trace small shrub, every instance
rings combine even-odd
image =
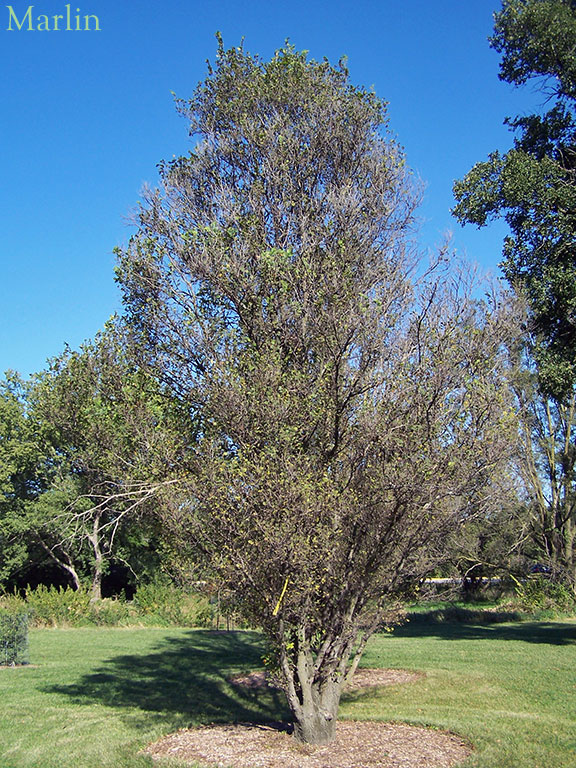
[[[0,665],[13,666],[27,663],[28,659],[28,624],[29,618],[27,612],[23,611],[9,610],[4,609],[0,614]]]
[[[518,601],[522,609],[530,613],[545,612],[570,612],[576,610],[576,596],[573,590],[562,584],[541,576],[527,580],[524,584],[518,586],[516,592]]]
[[[133,601],[139,612],[145,616],[154,617],[163,624],[181,624],[183,620],[183,609],[184,593],[171,584],[159,581],[155,581],[150,583],[139,586],[134,596]]]
[[[0,612],[7,612],[14,613],[27,611],[27,605],[25,601],[18,593],[14,592],[15,593],[0,593]]]
[[[129,606],[122,600],[111,598],[105,598],[101,600],[90,604],[90,621],[98,626],[111,626],[124,625],[129,623],[131,614]]]
[[[53,627],[65,625],[84,626],[91,624],[91,613],[90,594],[84,589],[74,590],[70,587],[62,588],[40,585],[35,589],[27,588],[25,598],[31,612],[34,623],[38,626]]]
[[[159,580],[139,586],[133,598],[133,603],[139,613],[150,622],[166,625],[197,627],[205,627],[210,625],[212,618],[212,611],[208,599],[197,593],[188,593],[171,584]]]
[[[207,597],[197,593],[191,593],[186,595],[183,606],[183,613],[185,622],[185,626],[196,627],[211,627],[213,616],[213,610]]]

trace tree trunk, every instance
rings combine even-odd
[[[317,745],[330,743],[334,738],[339,704],[342,686],[342,681],[329,680],[324,682],[321,692],[318,683],[311,683],[307,681],[301,682],[303,702],[298,704],[297,708],[292,708],[294,723],[294,735],[296,739],[304,743]]]
[[[294,719],[294,736],[298,741],[309,744],[320,745],[329,743],[334,739],[337,716],[337,706],[336,710],[333,714],[319,708],[302,709]]]
[[[344,678],[343,673],[349,653],[344,653],[339,661],[340,670],[331,664],[329,670],[324,666],[323,674],[316,665],[304,628],[299,628],[298,633],[298,648],[294,660],[294,665],[289,662],[285,645],[281,652],[281,664],[285,677],[287,700],[293,716],[295,738],[304,743],[317,745],[330,743],[334,738],[338,709]],[[323,666],[320,661],[319,667]]]
[[[70,577],[72,581],[72,588],[76,591],[80,590],[81,584],[79,576],[74,567],[65,563],[61,563],[62,567],[66,570]]]
[[[63,550],[60,557],[57,556],[52,548],[50,548],[38,535],[38,541],[42,547],[48,554],[60,567],[64,569],[72,581],[72,586],[75,591],[79,590],[81,586],[80,578],[72,563],[70,556]]]
[[[100,532],[99,528],[100,516],[98,514],[93,523],[93,529],[92,533],[88,538],[92,545],[94,557],[94,562],[92,575],[91,602],[96,602],[102,600],[102,595],[101,588],[103,572],[103,554],[101,549],[99,536]]]
[[[102,585],[102,565],[101,561],[95,563],[92,581],[91,592],[91,602],[96,602],[102,599],[101,583]]]

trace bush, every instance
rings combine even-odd
[[[34,626],[45,627],[72,626],[76,627],[89,626],[112,626],[127,622],[131,613],[125,601],[114,599],[106,599],[91,603],[90,594],[86,589],[74,590],[68,587],[64,588],[50,587],[40,585],[34,589],[28,588],[25,592],[25,600],[15,595],[5,595],[0,598],[0,607],[9,608],[13,610],[26,610]]]
[[[164,625],[199,627],[205,627],[210,625],[212,618],[212,611],[208,599],[197,593],[188,593],[167,582],[158,580],[147,584],[141,585],[134,594],[133,602],[139,614],[148,619],[150,623],[160,623]]]
[[[112,626],[125,625],[130,622],[131,613],[128,605],[125,600],[110,598],[105,598],[99,601],[91,603],[89,617],[90,621],[98,626]]]
[[[0,614],[0,665],[11,666],[25,664],[28,660],[28,615],[26,611],[4,610]]]
[[[35,626],[54,627],[64,625],[83,626],[91,624],[91,612],[90,595],[85,589],[75,590],[69,587],[63,588],[40,585],[35,589],[27,588],[25,595],[25,600],[30,610]]]
[[[27,588],[24,599],[16,594],[0,595],[0,612],[27,613],[32,625],[38,627],[126,626],[143,623],[147,625],[202,627],[211,626],[213,612],[207,598],[199,593],[188,593],[169,583],[155,582],[139,587],[131,603],[124,599],[108,598],[92,602],[90,592],[84,589],[77,590],[40,585],[35,589]]]
[[[551,580],[543,576],[539,576],[528,580],[523,584],[518,586],[516,591],[518,600],[522,608],[530,613],[541,612],[571,612],[576,610],[576,596],[573,590],[562,584]]]

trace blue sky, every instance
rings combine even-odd
[[[171,92],[186,98],[206,73],[206,58],[214,59],[216,30],[221,30],[226,46],[237,45],[244,36],[246,49],[268,59],[286,38],[318,60],[325,56],[334,62],[346,54],[353,83],[374,87],[378,95],[388,101],[391,127],[406,150],[408,162],[425,184],[421,237],[422,248],[433,248],[452,230],[456,248],[471,260],[496,273],[504,227],[498,224],[481,231],[460,227],[450,216],[452,182],[495,148],[507,149],[513,137],[502,123],[504,116],[530,111],[538,102],[537,94],[517,91],[497,79],[499,57],[487,44],[498,0],[359,0],[355,2],[312,0],[209,0],[84,0],[71,4],[71,15],[97,14],[102,31],[48,31],[8,30],[9,10],[0,5],[0,137],[2,183],[0,187],[1,236],[0,241],[0,371],[14,369],[25,375],[43,369],[46,359],[60,353],[65,343],[75,348],[98,331],[113,312],[120,309],[119,293],[113,282],[113,248],[126,242],[131,234],[126,221],[144,183],[156,182],[156,163],[189,150],[186,121],[175,113]],[[65,14],[66,4],[57,0],[37,0],[30,16]],[[12,0],[13,11],[21,20],[30,4]]]

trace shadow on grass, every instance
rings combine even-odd
[[[256,633],[240,632],[189,631],[183,636],[165,638],[150,653],[116,656],[106,661],[97,669],[74,684],[50,686],[46,692],[70,695],[77,703],[92,704],[97,703],[126,710],[125,717],[132,722],[138,722],[140,714],[145,722],[167,722],[178,727],[211,723],[252,722],[265,722],[287,719],[288,715],[282,693],[276,690],[255,690],[231,684],[227,679],[240,672],[250,671],[261,666],[262,640]]]
[[[576,620],[573,624],[557,622],[537,621],[526,621],[511,623],[499,623],[514,621],[515,615],[497,614],[490,615],[486,612],[481,612],[474,610],[458,609],[458,616],[446,615],[445,611],[432,611],[425,613],[414,613],[409,615],[409,621],[394,630],[394,635],[400,637],[423,637],[432,636],[448,640],[478,639],[511,640],[553,645],[565,645],[576,644]]]

